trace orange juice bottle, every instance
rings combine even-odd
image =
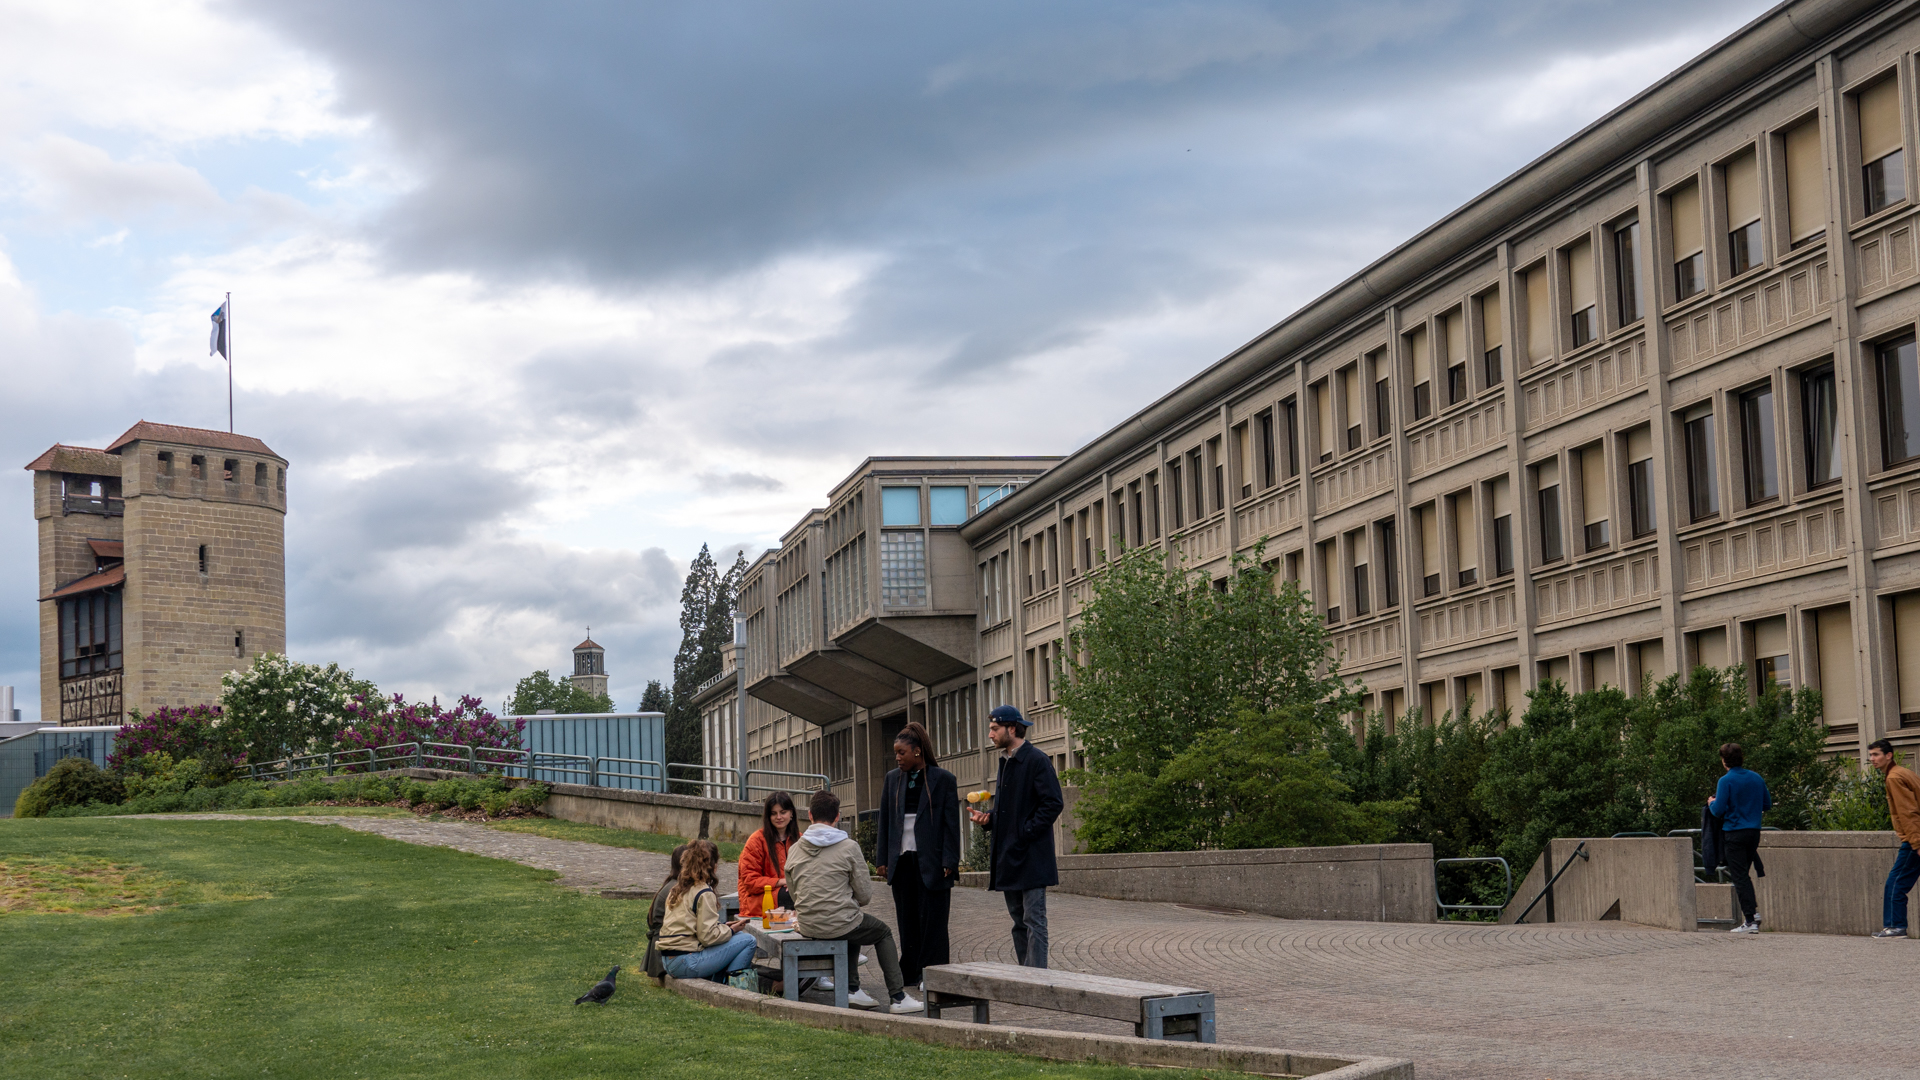
[[[762,928],[766,929],[770,928],[773,920],[772,912],[775,906],[775,894],[773,886],[769,884],[763,889]]]

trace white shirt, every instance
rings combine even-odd
[[[917,814],[909,813],[904,815],[903,830],[902,853],[917,852],[915,829]]]

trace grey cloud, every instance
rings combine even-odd
[[[761,491],[772,492],[784,490],[786,484],[774,477],[748,472],[732,472],[728,473],[702,472],[693,477],[703,490],[710,492],[749,491]]]

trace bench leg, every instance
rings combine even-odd
[[[834,954],[834,1001],[835,1007],[844,1009],[849,1007],[849,994],[847,982],[849,965],[847,951],[844,949]]]
[[[990,1023],[989,1014],[989,1001],[982,999],[975,1002],[972,1007],[973,1015],[973,1022],[984,1025]]]
[[[800,1001],[800,978],[797,958],[789,954],[782,954],[782,968],[783,995],[786,1000],[793,1001]]]

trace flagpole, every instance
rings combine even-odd
[[[226,348],[225,352],[229,370],[228,375],[229,405],[229,429],[231,434],[235,431],[234,418],[233,366],[231,354],[232,350],[232,320],[231,293],[227,292],[225,304],[225,322],[224,333]]]

